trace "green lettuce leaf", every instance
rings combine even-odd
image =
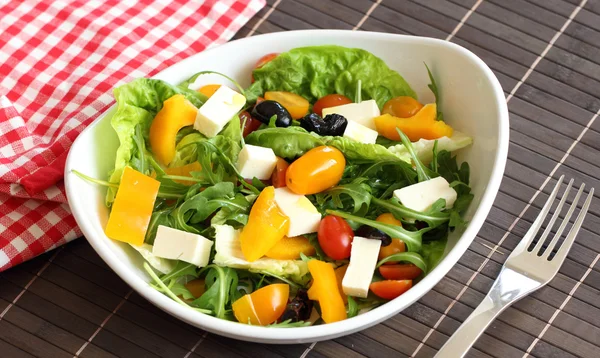
[[[305,98],[312,103],[325,95],[334,93],[343,94],[356,102],[357,84],[361,80],[361,94],[362,100],[374,99],[380,108],[391,98],[399,96],[408,96],[416,98],[416,94],[402,76],[388,67],[384,61],[367,51],[360,49],[328,45],[297,48],[281,54],[273,60],[262,67],[253,71],[255,81],[245,92],[248,102],[253,104],[258,96],[262,96],[264,92],[272,90],[293,92]]]
[[[120,144],[116,154],[114,170],[110,174],[110,182],[119,183],[124,168],[129,165],[138,170],[147,164],[136,163],[134,159],[143,157],[143,153],[139,153],[140,141],[136,142],[136,126],[140,130],[145,142],[147,143],[149,130],[152,121],[162,107],[165,100],[177,94],[183,94],[195,107],[200,107],[204,102],[206,97],[198,92],[178,87],[157,79],[140,78],[115,89],[114,94],[117,104],[117,110],[111,119],[111,123],[119,138]],[[116,193],[115,188],[109,188],[106,199],[107,205],[111,204]]]
[[[248,144],[272,148],[275,154],[280,157],[290,160],[296,159],[308,151],[318,146],[327,145],[332,146],[342,151],[347,159],[357,163],[377,162],[386,160],[391,161],[400,161],[400,158],[381,145],[360,143],[348,138],[333,136],[322,137],[314,133],[310,133],[300,127],[292,126],[288,127],[267,128],[254,131],[245,138],[245,142]]]
[[[440,151],[444,150],[449,152],[453,152],[468,146],[472,144],[473,141],[471,137],[461,132],[455,131],[451,137],[444,137],[437,139],[437,149]],[[421,140],[412,143],[413,148],[418,158],[424,163],[428,163],[432,161],[433,157],[433,148],[436,140],[419,139]],[[402,144],[397,144],[388,147],[388,150],[402,159],[410,163],[411,158],[410,154],[406,147]]]

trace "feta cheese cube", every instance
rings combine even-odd
[[[346,295],[364,298],[367,297],[369,289],[376,266],[381,244],[380,240],[369,239],[362,237],[355,236],[352,242],[350,262],[342,281],[342,286],[343,290]]]
[[[318,231],[319,224],[321,220],[321,215],[315,207],[305,195],[299,195],[294,193],[286,187],[275,189],[275,201],[282,213],[289,217],[290,223],[287,235],[289,237],[293,237]]]
[[[167,226],[159,225],[154,243],[152,252],[155,256],[168,259],[179,260],[194,264],[200,267],[207,266],[213,242],[203,236],[168,227]]]
[[[270,178],[277,162],[277,158],[271,148],[268,148],[245,144],[239,154],[237,168],[243,178],[251,179],[255,177],[261,180],[265,180]]]
[[[322,110],[323,117],[329,114],[335,113],[344,116],[349,121],[355,122],[375,131],[376,127],[373,118],[380,116],[380,111],[375,100],[368,100],[357,103],[352,103],[334,107],[326,108]]]
[[[343,137],[349,138],[361,143],[371,144],[375,144],[378,134],[378,132],[362,125],[357,122],[352,121],[348,121],[347,126],[344,132]]]
[[[193,128],[210,138],[218,134],[224,127],[242,108],[245,104],[246,100],[244,96],[226,86],[221,86],[198,110]]]
[[[405,206],[410,209],[421,212],[426,211],[431,208],[432,204],[441,198],[446,199],[446,208],[452,208],[457,196],[456,192],[443,177],[437,177],[432,179],[411,185],[394,191],[393,195]]]

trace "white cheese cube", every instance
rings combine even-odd
[[[237,168],[241,176],[248,179],[256,178],[261,180],[265,180],[270,178],[277,162],[277,158],[271,148],[268,148],[245,144],[239,154]]]
[[[369,289],[376,266],[381,244],[380,240],[369,239],[361,237],[355,236],[352,242],[350,262],[342,281],[343,290],[346,295],[364,298],[367,297]]]
[[[375,100],[368,100],[357,103],[352,103],[334,107],[324,108],[322,112],[323,117],[329,114],[339,114],[345,117],[349,121],[355,122],[375,131],[376,127],[373,118],[380,116],[380,111]]]
[[[457,196],[456,192],[443,177],[438,177],[395,190],[393,194],[403,205],[410,209],[421,212],[426,211],[431,208],[432,204],[441,198],[446,199],[446,208],[452,208]]]
[[[357,122],[352,121],[348,121],[347,126],[344,132],[343,137],[349,138],[361,143],[371,144],[375,144],[378,134],[378,132],[362,125]]]
[[[213,242],[203,236],[168,227],[167,226],[159,225],[154,243],[152,252],[155,256],[168,259],[179,260],[194,264],[199,267],[207,266]]]
[[[194,128],[209,138],[213,137],[219,133],[223,128],[242,108],[245,104],[246,100],[244,96],[226,86],[221,86],[198,110],[194,125]]]
[[[294,193],[286,187],[275,189],[275,201],[282,213],[288,217],[290,221],[289,229],[287,235],[289,237],[293,237],[318,231],[319,224],[321,220],[321,215],[315,207],[305,195],[299,195]]]

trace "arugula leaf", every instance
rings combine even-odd
[[[385,209],[385,211],[390,212],[398,218],[412,218],[416,220],[422,221],[428,224],[429,228],[433,229],[449,221],[450,219],[450,214],[442,211],[445,207],[446,204],[444,199],[440,199],[435,202],[430,209],[425,212],[421,212],[410,209],[401,204],[397,199],[393,198],[389,200],[382,200],[372,197],[371,202]]]
[[[446,238],[441,240],[429,241],[423,243],[422,252],[423,259],[426,263],[428,270],[424,273],[429,273],[436,267],[444,253],[447,243]]]
[[[357,303],[353,298],[352,296],[347,296],[348,302],[347,314],[347,318],[351,318],[357,316],[359,311],[359,307]]]
[[[159,278],[154,272],[150,265],[146,262],[144,262],[143,266],[146,271],[155,283],[158,286],[152,286],[157,290],[165,294],[178,303],[191,308],[202,313],[209,314],[214,313],[211,310],[197,307],[193,307],[189,305],[183,301],[166,286],[164,282],[159,279]]]
[[[464,162],[459,167],[457,161],[456,156],[452,156],[450,152],[446,151],[442,151],[437,154],[438,169],[438,173],[447,180],[457,193],[457,198],[452,209],[449,210],[450,217],[449,226],[451,228],[462,228],[467,224],[461,216],[470,204],[474,197],[469,186],[470,169],[468,163]]]
[[[222,208],[226,208],[230,212],[241,213],[245,213],[250,209],[250,204],[242,194],[234,195],[234,184],[230,182],[221,182],[207,188],[203,191],[194,195],[194,196],[185,200],[173,213],[177,227],[188,232],[200,233],[198,229],[191,225],[201,223],[216,211]]]
[[[425,181],[438,176],[438,174],[434,172],[424,165],[418,157],[415,152],[410,141],[406,135],[398,128],[395,129],[398,133],[404,146],[405,146],[411,157],[416,169],[419,182]]]
[[[161,281],[166,282],[183,277],[188,276],[198,277],[197,266],[183,261],[178,261],[175,267],[172,271],[167,274],[160,277]]]
[[[398,261],[407,262],[411,263],[420,268],[423,272],[427,272],[428,265],[424,259],[421,255],[415,252],[404,252],[400,253],[394,254],[383,259],[378,262],[376,267],[379,267],[385,263],[391,261]]]
[[[235,296],[237,291],[238,277],[236,270],[226,267],[222,267],[212,264],[205,267],[207,274],[205,278],[206,290],[200,297],[192,302],[192,305],[204,309],[211,310],[217,318],[225,319],[226,311],[226,307],[231,306],[231,298]]]
[[[306,327],[311,325],[311,322],[299,321],[293,322],[289,319],[282,322],[277,323],[273,323],[269,325],[265,326],[268,328],[287,328],[302,327]]]
[[[435,97],[436,107],[437,111],[436,120],[441,121],[443,121],[443,114],[440,110],[441,101],[438,88],[435,79],[426,63],[425,64],[429,78],[431,82],[428,86],[430,90],[431,90]]]
[[[194,297],[192,293],[184,286],[184,284],[173,281],[171,281],[171,282],[168,286],[173,293],[177,296],[181,297],[185,300],[193,300],[197,297]]]
[[[354,214],[364,216],[368,210],[371,201],[370,186],[364,183],[363,184],[364,178],[358,178],[355,182],[336,186],[316,195],[316,200],[320,207],[329,202],[333,205],[334,208],[347,210],[351,207]],[[346,198],[350,200],[342,200]]]
[[[367,225],[382,231],[391,237],[400,239],[406,243],[409,251],[418,252],[421,250],[422,240],[422,234],[430,230],[430,228],[422,229],[418,231],[408,231],[400,226],[389,224],[379,222],[361,217],[352,215],[347,213],[333,210],[327,210],[328,214],[339,216],[343,218],[360,224]]]
[[[365,50],[331,45],[296,48],[281,54],[271,61],[260,68],[253,71],[254,82],[245,92],[248,102],[252,103],[265,92],[274,90],[293,92],[305,98],[311,103],[328,94],[334,93],[343,94],[356,102],[357,84],[361,80],[361,92],[363,100],[374,99],[380,108],[391,98],[399,96],[410,96],[416,99],[416,94],[402,76],[388,67],[383,60]]]
[[[144,242],[153,246],[156,235],[157,230],[159,225],[170,227],[175,227],[175,223],[174,219],[171,214],[174,209],[169,207],[165,209],[159,210],[155,210],[152,214],[146,233],[145,237]]]

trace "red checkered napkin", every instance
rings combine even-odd
[[[0,2],[0,41],[0,272],[82,235],[69,211],[62,181],[65,160],[70,146],[82,129],[113,103],[112,88],[136,78],[149,76],[208,47],[224,43],[265,5],[265,0],[120,1],[92,0],[40,1],[27,0]]]

